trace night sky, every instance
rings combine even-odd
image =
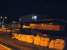
[[[55,16],[67,16],[67,1],[65,0],[5,0],[3,1],[4,0],[0,1],[0,13],[1,15],[14,16],[20,16],[32,14],[44,15]]]
[[[12,1],[8,0],[8,13],[6,13],[10,16],[15,16],[13,15],[17,16],[21,16],[30,14],[34,14],[43,15],[56,16],[67,16],[67,2],[63,0],[12,0],[14,1],[10,0]]]
[[[65,0],[3,0],[5,1],[2,0],[0,3],[0,15],[5,16],[14,17],[11,19],[15,19],[13,18],[19,16],[24,16],[34,14],[47,16],[52,17],[58,17],[63,18],[67,20],[67,1]]]

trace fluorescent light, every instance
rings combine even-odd
[[[32,19],[36,20],[37,18],[37,16],[32,16]]]

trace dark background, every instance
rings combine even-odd
[[[10,0],[12,1],[8,0],[8,10],[7,14],[10,16],[15,16],[13,15],[17,16],[21,16],[25,15],[32,14],[45,15],[57,17],[58,15],[58,17],[62,16],[66,18],[67,14],[67,1],[63,0],[12,0],[14,1]]]
[[[17,16],[21,15],[34,14],[48,15],[51,16],[49,15],[54,16],[67,16],[66,12],[67,14],[67,2],[63,0],[22,0],[24,1],[20,0],[16,0],[12,1],[8,0],[8,15],[19,15]]]
[[[2,0],[0,3],[0,14],[2,15],[15,16],[21,16],[31,14],[45,15],[57,17],[58,16],[62,16],[66,17],[67,15],[67,1],[65,0]]]

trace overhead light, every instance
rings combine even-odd
[[[2,19],[2,15],[0,18]]]
[[[4,18],[7,19],[7,17]]]
[[[37,18],[37,16],[32,16],[32,19],[36,20]]]

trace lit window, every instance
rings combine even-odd
[[[40,46],[44,46],[47,47],[49,43],[49,38],[44,38],[42,37],[41,39]]]
[[[55,40],[51,40],[50,45],[49,43],[49,48],[54,48]]]
[[[40,37],[38,34],[35,38],[34,36],[34,44],[36,45],[40,45],[40,40],[41,42]]]
[[[56,39],[55,45],[54,48],[59,50],[63,50],[64,48],[64,40],[62,39]]]

